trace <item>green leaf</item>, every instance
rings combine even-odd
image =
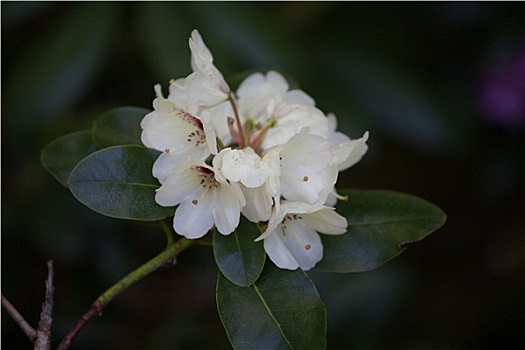
[[[139,145],[127,145],[125,146],[116,146],[100,150],[90,155],[84,159],[73,169],[68,182],[72,193],[79,201],[91,209],[101,214],[112,217],[145,221],[159,220],[173,215],[174,209],[159,206],[155,201],[155,189],[159,187],[158,181],[151,174],[153,164],[160,152]]]
[[[143,117],[151,111],[147,109],[135,107],[120,107],[111,110],[103,114],[93,122],[92,132],[94,143],[100,148],[105,148],[116,145],[135,144],[142,145],[141,138],[141,130],[140,123]]]
[[[215,231],[213,238],[213,249],[216,262],[223,275],[232,282],[240,286],[248,286],[254,283],[262,272],[264,266],[266,254],[262,242],[253,242],[260,235],[260,231],[256,224],[250,222],[242,216],[239,227],[231,235],[223,235]]]
[[[443,225],[446,219],[445,213],[438,207],[420,198],[406,194],[389,191],[344,190],[339,193],[348,196],[348,201],[339,203],[336,210],[348,219],[348,230],[345,234],[338,236],[321,235],[324,249],[324,256],[322,261],[316,266],[315,270],[345,273],[350,272],[359,272],[375,269],[403,252],[405,244],[419,241]]]
[[[92,141],[91,132],[86,130],[65,135],[50,142],[42,151],[40,157],[41,163],[48,172],[58,181],[64,186],[68,187],[67,181],[71,172],[78,163],[84,158],[98,149]]]
[[[301,269],[293,271],[278,269],[274,264],[268,263],[257,281],[251,287],[242,287],[232,283],[219,272],[217,286],[217,303],[220,317],[231,343],[235,349],[324,349],[326,345],[326,312],[325,307],[314,285]]]

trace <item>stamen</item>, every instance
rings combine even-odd
[[[285,225],[285,221],[292,219],[300,219],[300,217],[292,217],[288,215],[284,219],[282,224],[281,224],[284,236],[286,236],[286,230],[289,229],[294,236],[303,246],[306,250],[310,250],[311,249],[311,245],[309,244],[305,244],[302,240],[297,233],[293,224],[291,222],[289,225]]]
[[[197,205],[198,204],[198,200],[197,199],[193,199],[195,200],[192,200],[192,204]]]
[[[231,117],[228,117],[227,120],[228,127],[231,135],[234,140],[239,146],[240,148],[244,148],[241,146],[244,142],[242,136],[236,131],[234,126],[235,124],[235,119]]]
[[[302,182],[307,182],[309,181],[309,177],[307,176],[302,176],[304,177],[297,176],[286,168],[282,168],[282,173],[291,178],[297,181]]]
[[[264,127],[259,123],[256,125],[257,131],[256,131],[249,136],[249,143],[252,148],[256,151],[257,151],[262,144],[267,133],[269,129],[273,127],[276,123],[275,119],[271,118],[273,119],[269,119]]]
[[[348,201],[348,195],[344,195],[344,196],[339,194],[335,192],[334,191],[334,195],[335,195],[337,199],[344,201]]]
[[[168,148],[167,147],[164,151],[166,152],[164,153],[168,153],[168,154],[172,151]]]

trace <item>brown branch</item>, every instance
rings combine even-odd
[[[68,349],[70,345],[73,340],[87,323],[95,316],[100,316],[105,305],[97,299],[90,307],[86,313],[79,319],[75,325],[63,339],[58,346],[57,350],[63,350]]]
[[[30,326],[29,324],[17,310],[2,294],[1,297],[1,303],[3,308],[21,329],[31,342],[33,344],[37,336],[37,331]]]
[[[35,350],[49,350],[51,345],[51,332],[52,320],[53,296],[54,291],[53,282],[54,273],[52,261],[47,261],[48,275],[46,282],[45,300],[42,305],[42,311],[40,317],[39,326],[38,330],[33,329],[29,324],[9,301],[1,294],[1,302],[2,306],[32,343]]]
[[[53,283],[54,273],[52,260],[47,262],[48,272],[48,277],[46,281],[46,285],[45,300],[42,305],[42,311],[40,316],[39,325],[37,332],[37,337],[34,344],[34,350],[49,350],[51,346],[51,334],[52,320],[53,300],[54,288]]]

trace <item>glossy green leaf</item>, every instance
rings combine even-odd
[[[235,349],[295,349],[299,350],[316,349],[324,349],[326,345],[326,312],[325,307],[313,283],[301,269],[293,271],[278,269],[273,263],[268,263],[257,281],[251,287],[241,287],[231,282],[220,273],[218,278],[217,289],[217,303],[220,317],[231,343]]]
[[[213,249],[216,262],[223,275],[232,282],[240,286],[248,286],[254,283],[261,273],[264,266],[266,254],[262,242],[256,242],[254,241],[261,233],[257,225],[242,217],[239,227],[231,235],[225,235],[215,232],[213,238]]]
[[[147,109],[135,107],[128,107],[126,106],[113,109],[103,114],[93,122],[92,132],[94,143],[100,148],[104,148],[116,145],[137,144],[142,146],[141,137],[142,130],[140,124],[143,117],[151,111]]]
[[[73,168],[84,158],[98,149],[92,141],[91,132],[87,130],[65,135],[50,142],[42,151],[40,157],[41,163],[48,172],[59,182],[66,187],[68,187],[67,181]]]
[[[160,186],[157,180],[153,177],[151,172],[153,164],[160,152],[138,145],[128,145],[106,148],[98,151],[85,158],[73,169],[68,182],[72,193],[79,201],[91,209],[101,214],[112,217],[145,221],[159,220],[173,215],[174,209],[159,206],[155,201],[155,189]]]
[[[406,194],[389,191],[344,190],[339,193],[348,196],[348,201],[340,202],[337,207],[337,211],[348,219],[348,230],[345,234],[338,236],[321,235],[324,249],[323,260],[316,266],[315,270],[346,273],[371,270],[380,266],[403,252],[406,244],[419,241],[443,225],[446,219],[445,213],[438,207],[420,198]]]

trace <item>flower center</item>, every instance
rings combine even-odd
[[[302,220],[302,216],[301,216],[297,214],[289,214],[284,217],[284,218],[281,224],[282,228],[283,235],[286,237],[286,233],[288,232],[292,234],[295,239],[303,246],[305,250],[309,250],[311,249],[311,245],[303,241],[297,232],[296,227],[294,227],[294,223],[292,222]]]
[[[210,189],[218,188],[219,184],[216,180],[214,176],[214,172],[206,167],[200,166],[196,166],[191,168],[198,173],[199,183],[203,190],[202,189],[201,195],[196,199],[192,199],[192,203],[197,206],[202,199]]]
[[[196,129],[188,134],[187,137],[187,142],[192,143],[196,147],[201,146],[201,145],[206,143],[206,137],[203,131],[199,129]]]

